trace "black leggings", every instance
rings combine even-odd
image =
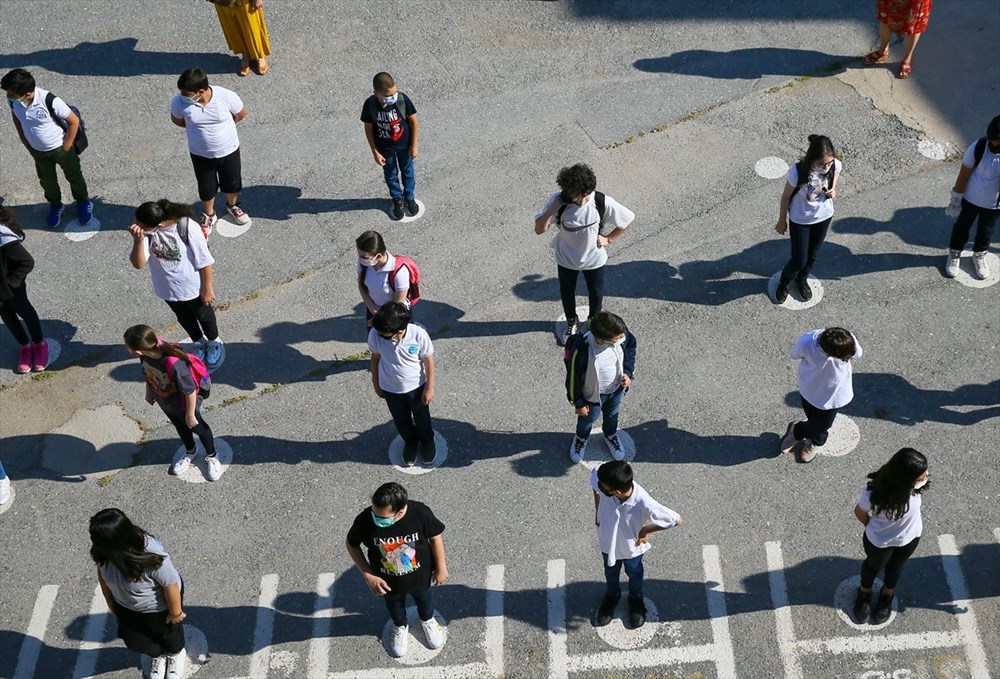
[[[973,252],[986,252],[990,245],[993,230],[1000,214],[1000,209],[992,209],[979,207],[967,201],[963,198],[961,202],[961,211],[953,227],[949,245],[950,249],[961,251],[967,243],[972,226],[978,216],[978,227],[973,246]]]
[[[184,445],[186,451],[191,451],[195,449],[195,444],[194,435],[197,435],[201,441],[207,457],[215,456],[215,448],[213,434],[211,429],[207,422],[203,419],[199,409],[195,412],[198,424],[195,428],[188,428],[185,419],[185,415],[174,415],[166,413],[169,419],[176,429]]]
[[[166,302],[174,312],[179,323],[189,335],[192,342],[198,341],[204,337],[212,341],[219,337],[216,317],[214,309],[210,304],[205,304],[200,297],[185,301],[170,301]]]
[[[565,316],[570,321],[578,320],[576,312],[576,287],[580,271],[563,267],[557,266],[561,300]],[[589,307],[588,318],[592,318],[602,311],[604,291],[604,266],[595,269],[583,270],[589,298]]]
[[[915,538],[909,543],[904,546],[880,548],[873,545],[865,534],[863,538],[863,547],[866,554],[866,558],[861,567],[861,586],[866,589],[871,589],[877,574],[884,568],[885,574],[883,588],[894,590],[898,581],[905,563],[915,550],[919,542],[919,537]]]
[[[398,627],[408,624],[405,607],[406,592],[398,593],[394,591],[384,595],[385,604],[394,625]],[[413,597],[421,621],[429,621],[433,616],[433,595],[430,588],[408,593]]]
[[[800,395],[802,406],[807,418],[806,422],[798,422],[793,429],[794,437],[799,440],[808,439],[818,446],[822,446],[826,443],[830,429],[840,409],[836,408],[825,410],[816,407]]]
[[[14,296],[0,305],[0,317],[20,346],[29,345],[29,334],[31,343],[40,343],[44,339],[38,314],[27,297],[26,287],[24,283],[18,287],[12,289]],[[28,331],[27,335],[20,319],[23,319]]]
[[[780,275],[780,283],[786,285],[794,279],[806,279],[815,262],[818,251],[825,240],[832,217],[821,222],[805,225],[789,221],[789,231],[791,250],[791,257]]]
[[[170,623],[166,621],[167,611],[144,613],[131,610],[116,601],[114,615],[118,626],[117,636],[124,641],[126,647],[133,651],[154,657],[158,657],[167,654],[174,655],[181,652],[185,646],[183,623]],[[183,603],[184,586],[182,581],[180,589],[181,599]]]

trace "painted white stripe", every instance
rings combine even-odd
[[[869,635],[806,640],[796,642],[795,647],[801,653],[823,654],[828,653],[837,655],[844,654],[871,654],[881,652],[963,646],[963,638],[960,632],[924,632],[918,633],[887,635]]]
[[[491,676],[502,676],[504,672],[504,659],[503,655],[504,645],[504,607],[505,573],[503,565],[490,565],[487,570],[486,582],[485,623],[484,640],[483,644],[486,664]]]
[[[270,663],[270,648],[273,636],[274,614],[274,604],[277,594],[278,574],[267,574],[261,578],[261,590],[259,596],[253,647],[250,663],[250,679],[266,679]]]
[[[316,588],[316,600],[313,621],[312,637],[310,641],[307,665],[307,677],[323,678],[327,676],[329,669],[329,658],[330,636],[333,614],[333,608],[335,573],[322,573],[318,576]]]
[[[101,648],[104,646],[105,631],[110,618],[110,612],[99,584],[94,591],[88,617],[83,633],[73,673],[73,679],[85,679],[94,675]]]
[[[953,535],[947,534],[938,536],[939,549],[947,583],[952,596],[960,632],[963,638],[971,676],[981,679],[990,679],[988,664],[965,580],[959,562],[959,552]]]
[[[729,627],[719,547],[715,545],[705,545],[702,550],[706,585],[706,593],[708,608],[716,650],[715,655],[717,674],[720,679],[735,679],[736,675],[732,640]]]
[[[765,542],[769,584],[771,593],[772,605],[775,614],[778,645],[785,671],[785,679],[802,679],[802,671],[799,665],[799,659],[795,649],[795,636],[791,610],[788,599],[787,587],[785,579],[783,558],[780,541]]]
[[[484,662],[461,665],[439,666],[418,666],[408,667],[398,666],[391,668],[377,668],[373,669],[332,673],[328,675],[328,679],[400,679],[496,679],[496,676]]]
[[[579,656],[572,656],[567,659],[566,669],[570,672],[582,672],[606,669],[612,669],[620,671],[624,668],[639,667],[649,667],[672,664],[716,661],[716,644],[704,644],[704,645],[667,648],[644,648],[640,650],[629,650],[611,651]]]
[[[994,528],[993,533],[995,541],[1000,542],[1000,528]]]
[[[547,599],[548,621],[549,663],[549,679],[568,679],[568,663],[566,625],[565,560],[549,560],[547,566]]]
[[[45,585],[39,590],[26,634],[22,643],[13,677],[15,679],[32,679],[43,643],[49,620],[59,588],[55,585]]]

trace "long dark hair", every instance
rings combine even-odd
[[[134,218],[136,223],[145,228],[150,229],[154,228],[164,221],[172,219],[176,220],[182,217],[194,218],[194,213],[189,205],[172,202],[166,199],[161,199],[157,201],[148,201],[142,204],[136,209]]]
[[[382,254],[387,252],[383,237],[379,232],[372,230],[368,230],[356,238],[356,248],[366,253]]]
[[[8,228],[17,236],[23,239],[24,233],[20,226],[17,222],[12,212],[4,207],[0,205],[0,223]]]
[[[164,556],[146,552],[146,539],[153,536],[133,523],[119,508],[105,508],[90,518],[89,531],[92,544],[90,554],[95,563],[101,566],[112,565],[131,581],[136,581],[142,578],[145,573],[158,569],[164,561]]]
[[[919,489],[914,489],[914,484],[918,478],[926,472],[928,466],[926,456],[912,448],[902,448],[892,456],[889,461],[876,471],[868,474],[868,486],[873,514],[882,513],[888,518],[894,521],[900,519],[908,510],[911,495],[924,493],[930,486],[929,481]]]
[[[161,340],[150,326],[140,324],[129,327],[123,335],[125,345],[130,349],[140,351],[150,351],[158,349],[171,356],[183,361],[186,365],[190,366],[191,362],[187,353],[168,342]]]
[[[808,179],[809,175],[812,170],[814,164],[818,161],[827,156],[836,156],[836,152],[831,140],[826,136],[813,134],[808,137],[809,145],[805,155],[797,164],[796,167],[799,179],[799,183],[804,183],[804,179]],[[830,183],[834,174],[834,170],[836,163],[832,166],[828,174]]]

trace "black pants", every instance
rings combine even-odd
[[[19,287],[11,289],[15,296],[0,305],[0,317],[20,346],[29,345],[29,334],[31,343],[38,343],[44,340],[38,314],[28,299],[25,283]],[[27,335],[20,319],[23,319],[28,331]]]
[[[876,576],[883,568],[885,572],[883,588],[895,589],[905,563],[917,548],[920,537],[915,538],[909,543],[904,546],[880,548],[875,546],[868,540],[867,535],[863,535],[863,547],[866,554],[866,558],[861,567],[861,586],[866,589],[872,588]]]
[[[407,624],[407,618],[405,608],[406,593],[391,591],[383,596],[387,610],[395,626],[402,626]],[[433,596],[431,588],[408,593],[413,597],[421,621],[429,621],[433,616]]]
[[[212,341],[219,337],[216,316],[214,309],[211,304],[205,304],[200,297],[185,301],[167,301],[168,306],[173,310],[179,323],[189,335],[191,341],[198,341],[204,337]]]
[[[430,443],[434,440],[429,407],[421,401],[426,383],[411,392],[399,394],[385,391],[384,396],[395,425],[398,432],[406,443],[413,444],[420,442]]]
[[[131,610],[116,602],[114,615],[118,628],[117,635],[131,651],[157,657],[168,654],[173,655],[181,652],[185,646],[183,623],[170,623],[166,621],[167,611],[144,613]],[[182,602],[184,587],[182,582],[180,591]]]
[[[191,451],[195,449],[195,444],[194,435],[197,435],[201,441],[205,451],[206,455],[210,457],[215,455],[214,437],[211,429],[207,422],[203,419],[199,408],[195,412],[198,425],[192,429],[187,426],[184,415],[174,415],[166,412],[168,418],[175,427],[185,447],[185,451]]]
[[[825,444],[828,438],[829,431],[840,408],[826,410],[817,408],[800,395],[801,401],[807,420],[796,424],[794,428],[794,435],[796,439],[810,439],[817,447]]]
[[[967,243],[972,225],[978,216],[978,227],[973,246],[973,252],[984,252],[988,250],[991,240],[994,227],[1000,214],[1000,209],[990,209],[979,207],[970,203],[963,198],[961,202],[961,211],[953,227],[949,245],[949,249],[961,251]]]
[[[791,256],[781,273],[780,284],[786,285],[794,279],[805,279],[811,271],[816,259],[817,254],[826,237],[832,217],[823,221],[808,225],[804,225],[789,221],[789,231],[791,250]]]
[[[580,271],[563,267],[557,266],[561,300],[565,316],[568,321],[578,321],[576,311],[576,287]],[[589,307],[588,318],[592,318],[602,311],[604,291],[604,266],[596,269],[583,270],[589,298]]]
[[[241,163],[240,149],[238,147],[234,152],[221,158],[209,158],[190,154],[195,172],[200,200],[207,201],[214,199],[218,191],[229,194],[238,193],[242,190]]]

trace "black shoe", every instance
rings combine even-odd
[[[614,611],[622,595],[618,594],[613,596],[609,595],[605,595],[598,609],[595,621],[595,626],[600,627],[608,625],[614,617]]]
[[[391,213],[391,218],[395,220],[401,220],[404,216],[404,202],[402,198],[393,198],[392,201]]]
[[[783,304],[786,300],[788,296],[787,285],[779,282],[779,283],[775,291],[774,302],[776,304]]]
[[[407,213],[411,216],[416,216],[419,210],[419,207],[415,199],[405,199],[405,205]]]
[[[426,465],[431,465],[436,458],[436,445],[433,440],[427,443],[421,442],[419,445],[422,462]]]
[[[571,336],[577,333],[579,328],[577,318],[567,320],[561,339],[561,346],[565,346]]]
[[[418,452],[418,444],[412,443],[404,442],[402,457],[404,467],[410,467],[415,465]]]
[[[887,596],[880,594],[876,607],[871,617],[871,623],[875,625],[883,624],[888,621],[891,615],[893,595]]]
[[[855,623],[860,624],[866,624],[871,614],[870,601],[872,591],[864,592],[859,588],[853,606],[853,615]]]
[[[804,303],[812,299],[812,291],[807,279],[805,278],[798,278],[796,281],[796,287],[799,293],[800,298]]]
[[[642,599],[636,599],[628,598],[628,604],[630,625],[632,629],[637,629],[641,627],[645,624],[647,610]]]

